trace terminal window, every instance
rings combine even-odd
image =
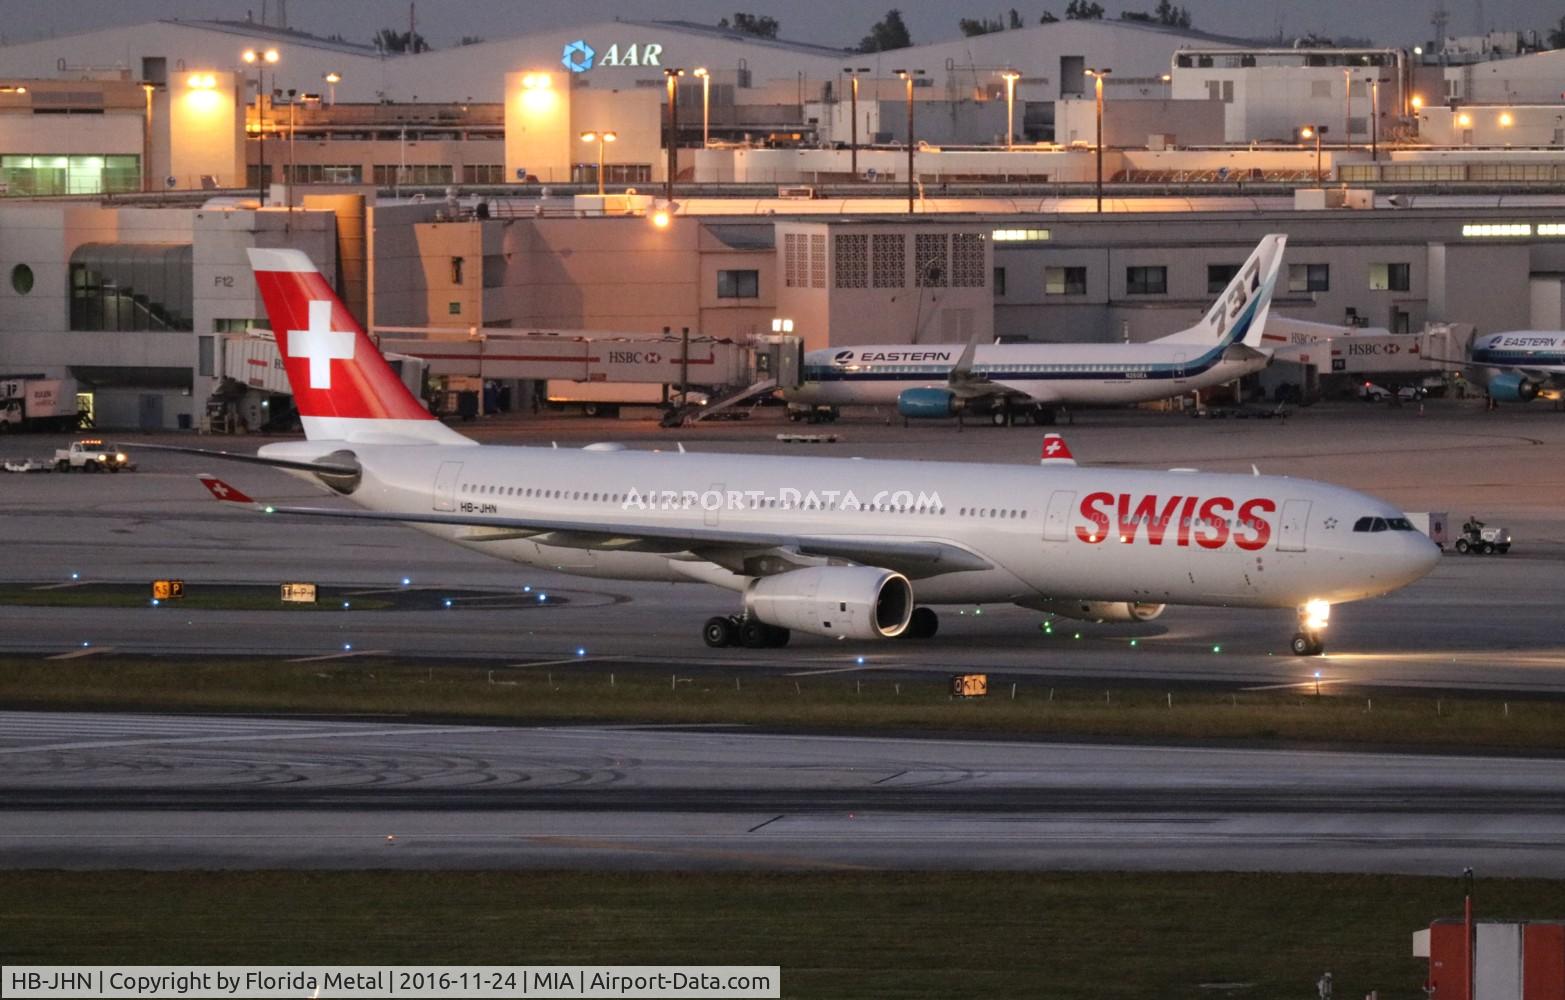
[[[1369,286],[1370,290],[1410,291],[1410,265],[1406,263],[1378,263],[1370,265]]]
[[[1086,295],[1086,267],[1050,267],[1044,269],[1045,295]]]
[[[1207,268],[1208,294],[1216,294],[1225,291],[1229,283],[1239,272],[1241,264],[1209,264]]]
[[[192,331],[192,247],[188,244],[84,244],[72,253],[70,264],[70,328],[83,331]]]
[[[757,270],[718,270],[717,275],[717,298],[722,299],[754,299],[759,297],[759,279]]]
[[[1142,266],[1140,267],[1126,267],[1126,294],[1167,294],[1167,268],[1162,266]]]
[[[139,191],[141,186],[140,155],[64,155],[0,155],[0,183],[11,196],[86,195]]]
[[[1006,293],[1006,272],[1004,267],[993,267],[993,281],[994,295],[997,297],[1004,297]]]
[[[1290,292],[1322,292],[1329,291],[1329,264],[1290,264],[1289,269],[1289,282],[1288,287]]]

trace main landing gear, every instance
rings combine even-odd
[[[936,635],[939,625],[938,615],[931,608],[920,606],[914,609],[911,615],[908,626],[898,638],[913,639],[929,639]]]
[[[790,629],[770,625],[753,618],[737,616],[717,616],[707,620],[703,627],[702,636],[707,646],[714,648],[737,646],[753,649],[766,648],[779,648],[787,645],[791,636]]]
[[[1292,652],[1299,656],[1315,656],[1322,655],[1324,651],[1324,642],[1318,633],[1301,631],[1294,634],[1291,643]]]

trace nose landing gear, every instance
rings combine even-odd
[[[1329,621],[1331,606],[1326,600],[1310,600],[1298,608],[1298,630],[1294,635],[1291,642],[1291,649],[1294,654],[1300,656],[1318,656],[1324,652],[1324,640],[1322,635]]]

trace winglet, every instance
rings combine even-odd
[[[962,381],[971,377],[978,339],[976,334],[968,343],[948,374],[948,381],[952,383]]]
[[[1043,440],[1041,455],[1041,465],[1045,466],[1058,465],[1068,465],[1073,466],[1077,464],[1070,450],[1063,437],[1057,433],[1047,433]]]
[[[253,499],[241,491],[218,478],[209,474],[202,474],[198,477],[202,483],[212,495],[218,501],[245,504],[251,504],[256,503]]]

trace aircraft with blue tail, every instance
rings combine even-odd
[[[1273,358],[1262,339],[1286,244],[1285,235],[1266,235],[1196,326],[1145,343],[1011,344],[889,344],[818,350],[806,353],[800,385],[783,393],[789,403],[808,407],[893,404],[907,418],[945,418],[970,412],[990,415],[995,424],[1006,425],[1028,412],[1038,424],[1052,423],[1058,408],[1079,405],[1130,404],[1174,397],[1229,382],[1264,368]]]
[[[1565,331],[1509,331],[1480,336],[1473,340],[1465,366],[1471,378],[1485,387],[1490,397],[1498,402],[1529,402],[1540,397],[1557,399],[1565,388]]]

